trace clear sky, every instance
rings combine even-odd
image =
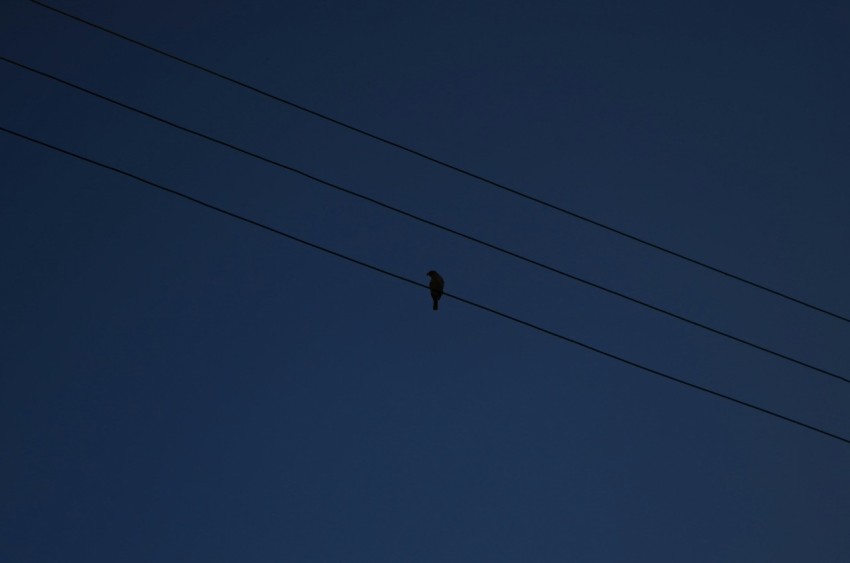
[[[845,562],[850,552],[850,445],[647,373],[445,297],[435,314],[427,290],[370,271],[43,147],[0,133],[0,320],[0,560],[12,562],[491,562],[636,561]],[[845,316],[850,315],[850,188],[850,8],[846,2],[355,2],[54,0],[56,7],[548,201]],[[0,125],[104,162],[422,283],[432,268],[444,275],[446,290],[633,361],[850,438],[850,384],[718,336],[439,231],[0,61]],[[355,134],[21,0],[0,3],[0,55],[33,67],[573,274],[832,372],[850,378],[850,324],[696,267]]]

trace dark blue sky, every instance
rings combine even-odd
[[[449,299],[432,313],[428,292],[337,259],[86,164],[2,133],[0,356],[1,452],[0,554],[15,562],[256,562],[846,561],[850,548],[850,445],[648,374]],[[850,182],[850,10],[845,2],[418,2],[116,2],[55,0],[56,6],[251,84],[634,234],[848,316]],[[88,156],[423,283],[430,268],[443,273],[447,291],[506,312],[621,356],[850,438],[850,385],[703,331],[409,220],[0,62],[0,124]],[[850,378],[850,325],[718,276],[328,124],[21,0],[7,0],[0,7],[0,54],[742,338]]]

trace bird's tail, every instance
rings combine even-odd
[[[439,300],[435,299],[433,301],[433,310],[438,310],[438,301]]]

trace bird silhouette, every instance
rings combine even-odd
[[[430,281],[429,286],[431,295],[433,302],[433,310],[438,310],[438,302],[443,294],[444,284],[444,280],[436,271],[432,270],[425,274],[430,277]]]

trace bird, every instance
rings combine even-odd
[[[440,274],[433,270],[431,270],[426,275],[430,277],[429,287],[433,303],[433,310],[438,310],[438,302],[443,294],[444,285],[444,281]]]

